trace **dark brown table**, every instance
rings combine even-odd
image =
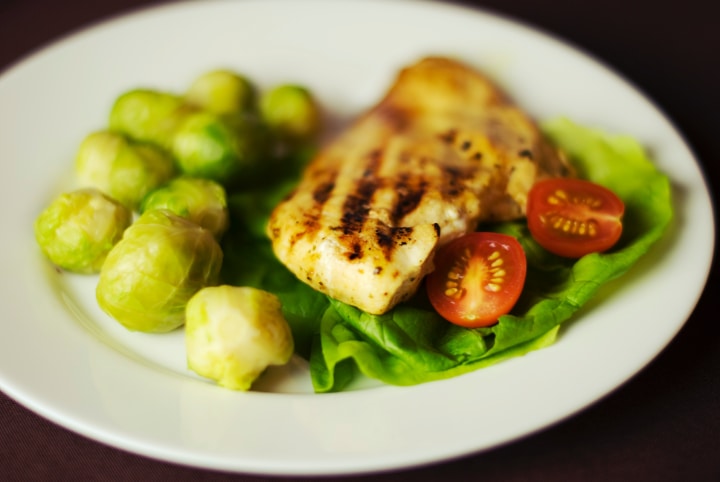
[[[424,468],[348,479],[388,480],[582,481],[687,481],[720,480],[720,325],[717,314],[719,273],[716,262],[701,301],[682,331],[664,352],[632,380],[590,408],[562,423],[509,445],[480,454]],[[544,29],[575,44],[617,70],[651,97],[679,127],[701,162],[713,191],[718,192],[720,85],[720,28],[718,22],[720,7],[706,0],[646,1],[611,0],[584,2],[568,0],[478,0],[457,2],[491,10]],[[32,413],[0,392],[0,480],[211,480],[268,481],[274,478],[207,471],[161,462],[111,448],[71,432]],[[0,0],[0,71],[7,68],[31,52],[67,33],[132,8],[157,3],[149,0]]]

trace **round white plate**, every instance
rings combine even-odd
[[[74,34],[29,57],[0,76],[0,207],[3,226],[0,285],[3,312],[0,342],[0,388],[23,405],[65,427],[102,442],[150,457],[201,467],[265,474],[347,474],[426,464],[487,449],[537,431],[587,407],[633,376],[664,348],[688,318],[706,282],[714,243],[712,208],[705,183],[690,150],[662,113],[628,83],[584,54],[544,34],[490,14],[437,3],[402,1],[209,1],[174,4],[137,12]],[[181,92],[198,73],[224,66],[246,73],[263,87],[288,80],[308,85],[341,124],[379,99],[399,68],[429,53],[457,57],[488,72],[539,120],[564,115],[580,123],[635,136],[650,149],[659,167],[672,178],[677,217],[668,234],[628,275],[610,286],[565,329],[555,346],[453,379],[413,387],[367,386],[340,394],[313,395],[306,365],[300,360],[267,376],[253,393],[237,393],[217,387],[192,375],[185,367],[182,333],[147,335],[127,333],[98,309],[94,301],[95,278],[58,273],[42,258],[34,242],[32,223],[39,212],[69,179],[76,147],[86,134],[105,125],[111,103],[122,91],[141,86]]]

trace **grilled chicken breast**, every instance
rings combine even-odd
[[[432,270],[435,249],[452,239],[475,229],[480,222],[518,219],[524,215],[528,190],[538,178],[568,175],[568,165],[543,138],[536,125],[482,74],[452,59],[428,57],[402,70],[384,98],[327,146],[309,164],[296,190],[274,209],[267,229],[276,256],[300,279],[332,297],[373,314],[381,314],[413,295],[425,274]]]

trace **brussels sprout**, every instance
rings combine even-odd
[[[82,189],[69,193],[63,194],[53,201],[37,218],[34,225],[36,239],[43,253],[57,266],[70,271],[81,273],[95,273],[99,271],[112,247],[121,239],[123,233],[132,221],[132,213],[124,206],[96,189]]]
[[[180,216],[184,217],[210,231],[216,238],[220,238],[228,227],[229,219],[225,189],[220,184],[208,179],[185,177],[181,177],[172,180],[168,183],[152,192],[145,198],[141,206],[141,212],[156,209],[166,209]]]
[[[192,83],[185,96],[185,101],[203,110],[217,114],[225,114],[252,110],[255,102],[255,88],[247,78],[231,71],[225,70],[215,70],[203,74]]]
[[[161,150],[150,145],[133,143],[120,134],[104,131],[100,131],[91,134],[84,139],[79,148],[75,162],[76,173],[81,184],[99,189],[133,210],[137,209],[141,200],[150,192],[173,177],[175,173],[174,161]]]
[[[127,229],[123,237],[110,252],[101,270],[96,292],[97,300],[101,308],[130,330],[156,333],[170,331],[184,324],[186,304],[193,294],[203,287],[217,284],[222,260],[221,248],[211,233],[186,219],[165,210],[154,210],[143,213],[134,224]]]
[[[282,138],[296,142],[305,142],[313,139],[319,131],[321,121],[319,108],[309,90],[297,85],[284,84],[276,87],[264,93],[260,100],[260,110],[263,120]]]
[[[173,134],[178,123],[182,121],[188,109],[181,97],[173,94],[146,89],[135,89],[127,92],[118,97],[112,107],[109,118],[109,126],[111,130],[123,133],[135,141],[148,142],[166,148],[170,145]]]
[[[291,358],[294,348],[294,342],[289,325],[283,316],[279,299],[271,293],[254,288],[222,285],[203,289],[193,296],[187,305],[185,335],[188,367],[200,375],[217,381],[218,385],[237,390],[248,390],[252,384],[269,365],[285,365]]]
[[[253,171],[269,145],[259,123],[250,116],[220,116],[207,112],[196,112],[186,117],[175,133],[171,150],[182,172],[190,176],[211,179],[225,185],[234,181],[245,171]]]

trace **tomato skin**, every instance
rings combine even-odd
[[[509,312],[515,304],[521,293],[526,278],[527,264],[525,254],[519,242],[513,237],[504,234],[484,232],[474,232],[455,239],[439,250],[435,257],[435,270],[426,277],[426,288],[431,304],[442,317],[455,324],[466,327],[480,327],[494,325],[500,316]]]
[[[610,190],[602,186],[585,180],[561,178],[537,181],[528,193],[527,212],[528,228],[535,241],[548,251],[563,257],[578,258],[593,252],[604,252],[616,244],[622,233],[622,218],[625,210],[623,201]]]

